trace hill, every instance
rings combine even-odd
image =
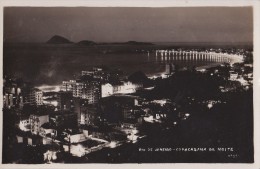
[[[54,35],[53,37],[49,39],[46,43],[53,44],[65,44],[74,43],[69,40],[63,37],[58,35]]]

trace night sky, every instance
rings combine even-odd
[[[82,40],[90,40],[98,42],[122,42],[131,40],[149,42],[241,42],[253,42],[253,11],[251,7],[183,7],[161,8],[124,8],[120,7],[116,8],[108,7],[106,8],[68,7],[5,7],[4,12],[4,42],[45,42],[54,35],[61,35],[75,42]]]

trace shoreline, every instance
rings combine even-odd
[[[196,67],[195,69],[198,71],[203,70],[201,69],[206,69],[214,67],[216,67],[222,64],[223,63],[215,63],[213,64],[201,66]]]

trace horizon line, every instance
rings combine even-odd
[[[137,42],[151,43],[253,43],[251,44],[255,43],[253,41],[251,42],[250,41],[244,42],[213,42],[213,41],[211,42],[207,41],[209,42],[205,41],[199,42],[178,42],[180,41],[176,42],[172,41],[173,42],[167,41],[140,41],[133,40],[123,41],[99,41],[87,40],[86,41],[91,41],[98,43],[122,43],[134,41]],[[46,43],[47,45],[47,42],[21,42],[7,41],[3,41],[3,43]],[[86,40],[83,40],[82,40],[75,42],[71,41],[71,44],[80,42],[81,41],[85,41]],[[66,44],[68,43],[63,43]]]

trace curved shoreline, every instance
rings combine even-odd
[[[222,64],[223,63],[215,63],[213,64],[201,66],[196,67],[195,69],[198,71],[203,70],[201,69],[206,69],[214,67],[216,67]]]

